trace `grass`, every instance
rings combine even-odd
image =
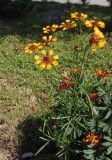
[[[78,44],[83,47],[88,43],[85,40],[88,34],[89,33],[83,33],[80,35],[76,33],[69,32],[64,32],[60,31],[54,34],[59,40],[59,42],[54,43],[49,47],[52,49],[59,55],[60,59],[60,64],[57,68],[47,72],[45,71],[40,71],[36,65],[35,67],[33,60],[33,56],[28,56],[24,54],[24,46],[28,43],[34,41],[40,40],[41,35],[41,25],[39,20],[39,16],[45,16],[46,12],[54,7],[52,3],[48,4],[48,10],[46,10],[44,14],[43,8],[39,2],[41,10],[36,18],[31,20],[31,16],[27,16],[25,21],[24,18],[10,19],[10,23],[7,19],[2,19],[0,23],[4,28],[0,37],[0,52],[1,62],[0,71],[1,91],[0,100],[1,98],[0,105],[0,123],[6,122],[10,125],[18,124],[20,121],[24,121],[28,116],[33,116],[37,115],[42,114],[47,111],[56,104],[55,89],[54,85],[58,85],[57,79],[61,79],[61,76],[65,70],[76,67],[76,64],[81,65],[81,58],[77,63],[77,58],[73,62],[73,57],[77,54],[74,50],[74,46]],[[110,44],[103,49],[100,49],[96,55],[92,54],[90,50],[88,50],[88,54],[91,54],[92,59],[87,59],[88,63],[85,67],[91,72],[96,68],[102,68],[107,69],[112,67],[112,49]],[[106,21],[111,19],[111,9],[103,7],[99,9],[99,7],[85,6],[77,6],[73,5],[69,6],[55,4],[57,8],[61,8],[64,13],[63,18],[70,12],[75,10],[88,13],[91,16],[95,16],[101,19],[102,17]],[[36,113],[31,109],[33,108],[35,109]],[[82,58],[82,53],[80,53],[80,57]],[[108,39],[109,43],[111,44],[110,40]]]

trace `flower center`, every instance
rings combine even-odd
[[[81,13],[78,13],[77,16],[78,18],[82,18],[83,17]]]
[[[92,25],[95,27],[99,26],[97,25],[99,24],[95,21],[96,22],[92,22]]]
[[[29,49],[34,51],[35,49],[36,51],[37,47],[33,45],[29,47]]]
[[[51,57],[53,56],[44,56],[43,58],[43,62],[47,64],[52,63],[53,58]]]
[[[90,42],[91,44],[96,43],[96,45],[99,41],[103,40],[101,38],[96,35],[92,35],[94,36],[90,39]]]

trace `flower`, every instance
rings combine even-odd
[[[73,79],[70,77],[63,77],[63,81],[67,83],[72,82],[73,82]]]
[[[63,77],[62,83],[61,81],[59,88],[60,86],[60,89],[65,90],[69,88],[72,88],[74,86],[73,81],[74,80],[70,77]]]
[[[40,69],[45,69],[45,68],[50,70],[52,67],[53,66],[58,66],[58,61],[57,60],[59,59],[58,55],[54,55],[54,51],[53,50],[49,50],[48,54],[46,51],[47,50],[42,50],[41,53],[42,56],[41,57],[37,55],[35,55],[34,60],[35,60],[35,64],[39,65]]]
[[[54,24],[51,26],[47,26],[43,28],[43,31],[44,33],[55,32],[58,27],[59,26]]]
[[[100,143],[102,138],[100,134],[96,133],[89,133],[85,135],[83,139],[84,143],[88,145],[91,144],[95,146],[96,145]]]
[[[78,69],[72,69],[70,72],[70,73],[75,74],[80,74],[81,71]]]
[[[61,82],[59,87],[61,88],[59,89],[66,90],[68,88],[66,83],[65,82]]]
[[[89,97],[91,98],[89,99],[93,102],[96,102],[99,98],[100,97],[99,93],[95,92],[93,93],[91,93]]]
[[[47,46],[51,44],[51,42],[56,42],[57,40],[57,38],[52,38],[54,37],[50,35],[50,36],[47,37],[47,36],[42,37],[43,42],[44,40],[43,45],[46,46]]]
[[[61,82],[59,87],[61,88],[59,89],[65,90],[69,88],[71,88],[75,85],[72,83]]]
[[[64,21],[66,22],[62,22],[60,26],[60,29],[61,27],[63,31],[68,30],[68,29],[76,27],[77,25],[74,21],[66,20]]]
[[[101,28],[105,28],[105,23],[101,21],[98,21],[98,22],[95,20],[89,20],[85,21],[84,25],[88,28],[94,27],[92,28],[96,27]]]
[[[31,44],[27,44],[27,46],[25,48],[25,53],[28,54],[32,54],[33,52],[37,52],[38,51],[44,47],[42,43],[29,43]]]
[[[71,18],[77,20],[83,20],[87,18],[87,14],[75,12],[76,13],[71,13]]]
[[[100,70],[96,69],[95,71],[95,75],[101,78],[102,78],[106,77],[108,73],[107,72],[107,71]]]
[[[99,46],[101,48],[105,46],[106,44],[106,40],[103,33],[97,28],[95,28],[94,31],[93,35],[92,36],[92,37],[89,42],[90,42],[91,48],[92,51],[95,52],[96,52],[96,46]]]
[[[80,45],[75,45],[74,48],[75,51],[80,51],[81,47],[80,49]]]

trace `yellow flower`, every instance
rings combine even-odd
[[[42,56],[35,55],[34,60],[35,60],[35,64],[39,65],[40,69],[46,69],[50,70],[52,67],[53,66],[58,66],[58,61],[56,61],[60,58],[59,57],[58,55],[54,55],[54,51],[53,50],[49,50],[48,54],[46,51],[47,50],[42,50],[41,53]]]
[[[47,37],[47,36],[42,37],[43,42],[44,40],[43,44],[44,46],[48,46],[52,43],[50,42],[56,42],[57,40],[57,38],[52,38],[54,37],[50,35],[50,36]]]
[[[95,52],[96,52],[96,46],[99,46],[101,48],[105,46],[106,44],[106,40],[104,35],[96,26],[94,29],[94,32],[91,39],[90,38],[90,43],[92,51]]]
[[[98,22],[94,20],[88,20],[86,21],[85,21],[84,25],[88,28],[92,27],[105,28],[105,23],[101,21],[98,21]]]
[[[71,18],[77,20],[83,20],[87,18],[87,14],[75,12],[76,13],[71,13]]]
[[[63,31],[65,30],[69,30],[68,29],[76,27],[78,25],[73,21],[67,20],[66,19],[64,23],[63,21],[60,26],[60,29],[61,27]]]
[[[25,48],[25,53],[28,54],[32,54],[33,52],[37,52],[41,49],[43,49],[43,47],[44,47],[42,43],[29,43],[31,44],[27,44],[27,46]]]
[[[47,26],[43,28],[43,32],[45,33],[54,32],[57,30],[58,26],[58,25],[53,24],[52,26]]]

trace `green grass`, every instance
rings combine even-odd
[[[29,116],[34,116],[34,117],[47,111],[51,108],[57,103],[55,94],[56,92],[56,85],[58,88],[58,82],[61,78],[63,72],[81,65],[82,53],[78,53],[74,50],[74,46],[79,44],[82,49],[87,45],[88,41],[88,33],[84,33],[80,34],[69,32],[65,32],[59,31],[53,35],[58,38],[58,42],[52,43],[48,49],[52,49],[60,56],[59,62],[59,66],[56,68],[54,68],[50,71],[40,71],[38,67],[34,65],[33,59],[33,55],[29,56],[24,54],[24,48],[27,43],[36,41],[40,41],[41,35],[41,24],[39,24],[39,15],[32,19],[27,16],[26,20],[23,18],[13,19],[9,21],[3,19],[0,23],[3,27],[7,27],[3,31],[0,37],[0,72],[1,90],[0,99],[0,123],[5,122],[10,125],[17,124],[21,121],[23,121]],[[97,54],[93,54],[89,48],[88,53],[90,55],[90,59],[87,59],[88,64],[84,67],[91,73],[97,68],[107,69],[112,67],[112,52],[111,41],[108,37],[109,45],[102,49],[99,49]],[[95,16],[99,18],[99,19],[110,20],[111,16],[111,9],[107,8],[101,8],[88,6],[73,6],[72,4],[70,8],[65,5],[56,4],[56,8],[61,8],[64,13],[64,18],[72,11],[76,11],[87,12],[91,16]],[[47,8],[49,8],[45,12],[41,11],[40,16],[44,16],[48,10],[54,8],[54,4],[50,3]],[[32,107],[35,107],[36,113],[32,112]],[[80,58],[76,59],[77,54],[80,54]]]

